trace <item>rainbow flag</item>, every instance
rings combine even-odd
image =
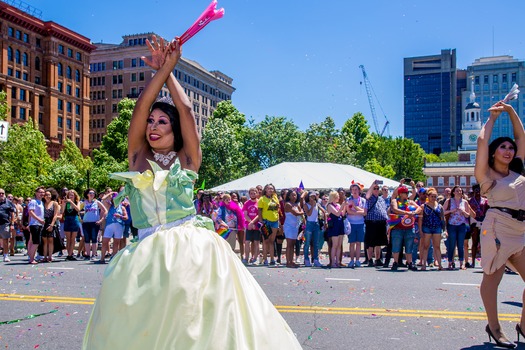
[[[228,238],[230,233],[231,233],[231,229],[224,225],[220,225],[216,230],[216,231],[222,238],[226,239]]]

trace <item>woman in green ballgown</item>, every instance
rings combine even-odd
[[[104,278],[84,339],[83,349],[185,349],[301,349],[300,345],[289,327],[226,241],[214,232],[211,220],[196,215],[193,203],[193,186],[201,161],[200,143],[190,102],[172,72],[182,53],[178,39],[168,44],[154,37],[148,44],[152,57],[144,60],[156,73],[137,101],[130,125],[128,153],[130,172],[113,174],[113,178],[122,180],[127,184],[115,201],[128,195],[134,224],[139,230],[140,242],[130,245],[113,258],[105,271]],[[173,99],[155,101],[165,82]]]

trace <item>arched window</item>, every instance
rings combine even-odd
[[[77,69],[75,72],[75,78],[76,82],[80,82],[80,71]]]
[[[70,66],[68,66],[66,72],[66,77],[69,79],[73,78],[72,77],[72,71]]]
[[[16,50],[15,57],[15,62],[19,64],[21,63],[21,55],[19,50]]]
[[[39,71],[40,71],[40,59],[41,58],[37,57],[35,59],[35,69]]]
[[[13,49],[10,47],[8,47],[8,59],[9,61],[13,61]]]
[[[28,66],[28,54],[24,52],[22,57],[22,61],[24,66]]]
[[[59,76],[63,76],[63,67],[61,63],[58,63],[57,67],[58,73]]]

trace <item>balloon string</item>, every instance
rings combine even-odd
[[[12,324],[20,322],[24,320],[31,319],[41,316],[50,314],[55,313],[59,310],[52,310],[50,311],[45,313],[37,314],[32,314],[25,317],[13,320],[0,322],[0,325],[7,324]]]

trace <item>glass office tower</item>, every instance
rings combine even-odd
[[[456,52],[454,48],[450,50],[442,50],[440,55],[404,58],[404,136],[421,145],[425,152],[439,154],[443,152],[456,151],[461,142],[460,132],[461,126],[461,91],[465,89],[466,83],[466,72],[456,68]]]

